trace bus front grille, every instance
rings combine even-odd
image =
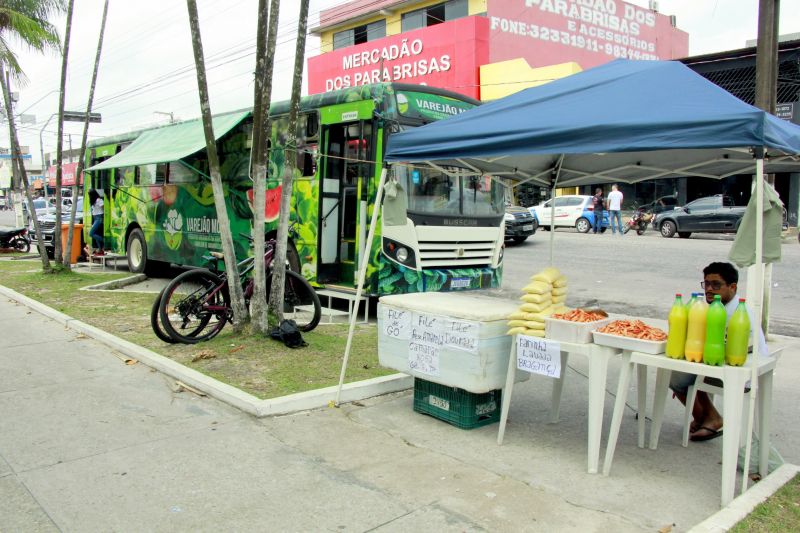
[[[421,268],[455,268],[484,267],[491,265],[494,252],[495,241],[487,241],[441,242],[433,241],[420,241],[419,244]]]

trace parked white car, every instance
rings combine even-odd
[[[565,195],[540,203],[539,205],[528,208],[534,216],[538,218],[540,229],[549,229],[551,222],[551,204],[555,200],[554,213],[554,220],[553,225],[556,227],[576,227],[578,231],[585,232],[591,227],[591,223],[584,214],[584,211],[593,211],[592,197],[587,195]],[[585,225],[586,228],[580,227]]]

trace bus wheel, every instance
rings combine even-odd
[[[129,234],[126,253],[129,270],[132,273],[140,273],[144,272],[147,265],[147,247],[143,233],[141,229],[136,228]]]

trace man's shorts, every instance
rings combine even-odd
[[[672,371],[669,387],[672,391],[685,397],[688,393],[688,388],[693,385],[696,380],[697,375],[695,374]],[[723,385],[722,381],[716,378],[706,377],[704,382],[721,388]]]

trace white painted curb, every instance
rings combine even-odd
[[[219,400],[257,417],[263,417],[290,413],[328,406],[336,397],[336,386],[293,394],[281,397],[263,400],[176,362],[166,357],[73,318],[8,288],[0,285],[1,294],[42,314],[69,328],[93,338],[129,357],[174,378]],[[402,391],[413,387],[413,377],[401,373],[345,384],[342,389],[341,402],[346,403],[389,393]]]
[[[692,528],[688,533],[714,533],[727,531],[749,515],[758,504],[762,503],[796,475],[800,470],[797,465],[786,463],[750,488],[743,494],[736,498],[727,506]]]

